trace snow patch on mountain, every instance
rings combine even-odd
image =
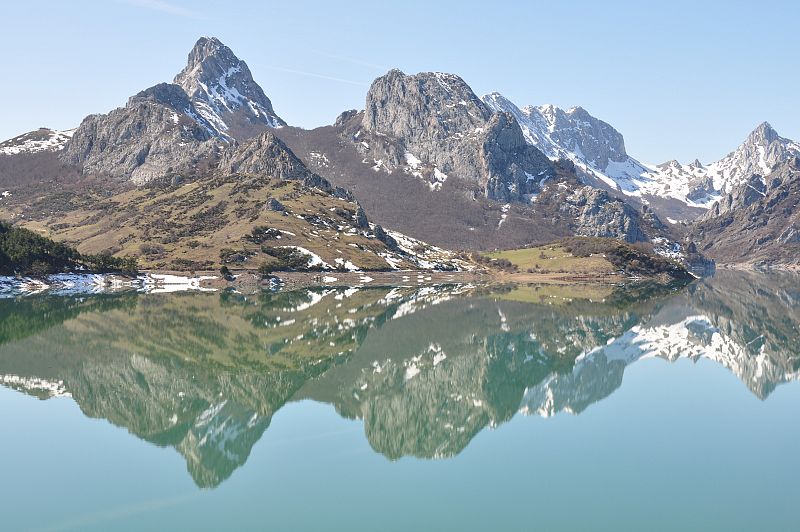
[[[573,162],[579,172],[631,197],[653,196],[676,199],[692,207],[709,208],[723,196],[755,174],[763,176],[769,173],[775,165],[791,157],[800,155],[800,143],[780,137],[766,121],[758,126],[737,149],[718,161],[705,165],[696,160],[688,165],[672,160],[659,165],[642,163],[626,153],[622,135],[607,123],[597,119],[580,107],[564,110],[552,105],[519,107],[495,91],[483,97],[483,101],[495,112],[503,111],[511,113],[520,124],[527,142],[537,147],[553,160],[564,159]]]
[[[67,142],[72,136],[75,130],[73,129],[62,131],[53,130],[45,128],[44,128],[18,136],[0,143],[0,155],[16,155],[22,153],[35,153],[47,151],[59,151],[63,149]]]
[[[226,46],[216,38],[202,37],[195,45],[189,55],[187,66],[175,78],[174,83],[180,86],[188,94],[201,116],[221,132],[228,131],[232,126],[232,114],[240,115],[246,118],[249,122],[275,128],[282,127],[286,123],[275,114],[271,102],[260,87],[253,79],[247,64],[241,60]]]

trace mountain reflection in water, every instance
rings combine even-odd
[[[86,416],[104,419],[155,445],[173,447],[185,457],[189,473],[199,487],[216,487],[246,461],[251,449],[268,428],[273,414],[289,401],[307,399],[332,404],[341,416],[362,420],[371,448],[393,460],[404,456],[440,458],[458,455],[480,431],[511,419],[516,414],[551,416],[561,412],[577,414],[619,389],[627,365],[647,357],[709,359],[733,372],[753,394],[764,400],[780,384],[800,376],[800,283],[794,274],[766,275],[723,271],[683,289],[667,289],[539,286],[488,290],[469,286],[328,289],[251,295],[194,293],[158,295],[117,294],[78,298],[32,297],[0,302],[0,384],[40,398],[71,396]]]

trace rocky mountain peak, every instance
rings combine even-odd
[[[768,122],[764,121],[755,128],[749,135],[745,141],[745,144],[765,146],[781,138]]]
[[[214,37],[201,37],[189,53],[186,67],[175,77],[174,82],[184,90],[205,119],[213,123],[218,130],[225,132],[234,137],[251,137],[265,127],[279,127],[287,124],[274,111],[271,102],[262,89],[254,80],[247,64],[236,56],[231,49]]]
[[[800,144],[780,136],[771,126],[768,122],[763,122],[754,129],[737,149],[719,161],[712,164],[718,175],[716,179],[717,188],[726,193],[731,192],[736,186],[747,181],[754,175],[763,177],[772,172],[775,166],[795,156],[800,155]]]
[[[204,36],[198,39],[189,54],[187,67],[182,72],[193,72],[204,69],[204,67],[209,66],[213,63],[218,65],[222,64],[229,67],[237,66],[240,62],[233,52],[217,38]]]
[[[455,75],[437,72],[424,72],[409,76],[397,69],[393,69],[373,82],[367,94],[363,126],[365,130],[404,138],[413,136],[422,129],[425,134],[443,140],[458,131],[465,132],[485,124],[492,113],[461,78]]]
[[[430,182],[432,190],[439,190],[449,175],[479,185],[488,198],[505,201],[521,200],[538,190],[538,183],[555,174],[552,166],[543,154],[525,142],[520,126],[512,114],[496,113],[474,93],[467,83],[457,75],[438,72],[426,72],[410,75],[395,69],[376,79],[368,91],[362,125],[363,130],[373,138],[369,154],[379,168],[387,162],[390,168],[403,167],[408,172]]]

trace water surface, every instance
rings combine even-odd
[[[0,302],[0,506],[5,530],[714,530],[795,529],[794,481],[799,471],[797,410],[800,405],[800,285],[797,277],[722,273],[681,290],[531,287],[490,290],[462,286],[320,290],[247,296],[229,293],[141,295],[132,293],[78,297],[30,297]]]

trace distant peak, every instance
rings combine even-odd
[[[383,76],[390,77],[405,77],[406,75],[401,69],[397,68],[392,68]]]
[[[662,170],[666,170],[671,168],[680,169],[681,165],[679,161],[672,159],[658,165],[656,166]]]

